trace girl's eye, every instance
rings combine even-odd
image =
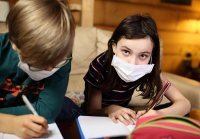
[[[142,54],[140,55],[140,59],[144,60],[148,58],[149,56],[150,55]]]
[[[123,55],[128,56],[130,53],[128,50],[122,50]]]

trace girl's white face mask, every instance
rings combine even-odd
[[[36,81],[38,81],[48,77],[54,74],[59,68],[55,68],[50,71],[43,70],[39,71],[31,71],[29,68],[28,64],[24,63],[20,60],[18,64],[19,69],[20,68],[29,75],[30,78]]]
[[[111,64],[115,69],[118,75],[123,81],[127,82],[131,82],[135,81],[139,79],[145,75],[151,72],[154,66],[154,64],[138,65],[130,64],[122,60],[115,55],[114,54]]]

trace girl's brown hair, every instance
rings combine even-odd
[[[147,98],[154,99],[157,94],[161,88],[162,84],[160,76],[160,45],[158,33],[156,24],[152,17],[148,15],[142,15],[136,14],[138,15],[131,15],[127,17],[123,20],[121,22],[117,27],[113,33],[108,43],[108,49],[106,52],[106,63],[107,71],[106,80],[104,84],[102,85],[102,89],[106,92],[108,92],[112,90],[116,85],[119,78],[115,70],[111,64],[111,63],[113,56],[113,51],[112,46],[113,44],[117,44],[118,42],[121,38],[132,39],[138,39],[148,37],[150,37],[153,44],[152,59],[152,64],[155,64],[153,69],[151,73],[147,74],[141,78],[136,81],[137,86],[139,91],[143,92],[142,93],[141,95],[145,98]],[[112,77],[114,78],[109,78]]]

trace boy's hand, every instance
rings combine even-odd
[[[26,138],[39,137],[44,134],[48,132],[48,127],[47,120],[40,116],[30,115],[26,115],[22,116],[16,116],[13,120],[14,124],[13,122],[13,132],[18,136],[24,138]]]
[[[107,112],[106,112],[111,119],[116,123],[118,120],[126,125],[133,124],[135,124],[136,115],[135,111],[131,110],[132,109],[122,107],[120,106],[115,105],[111,105],[107,107]]]

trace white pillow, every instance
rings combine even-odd
[[[108,49],[108,45],[106,44],[108,44],[108,40],[109,40],[112,34],[112,32],[110,31],[99,29],[97,29],[97,45],[96,43],[97,47],[97,55],[98,55]]]
[[[75,37],[73,51],[72,57],[73,55],[72,63],[72,67],[71,74],[79,74],[84,73],[84,75],[87,71],[90,63],[96,56],[97,55],[96,51],[96,28],[92,27],[76,27],[75,33]]]

